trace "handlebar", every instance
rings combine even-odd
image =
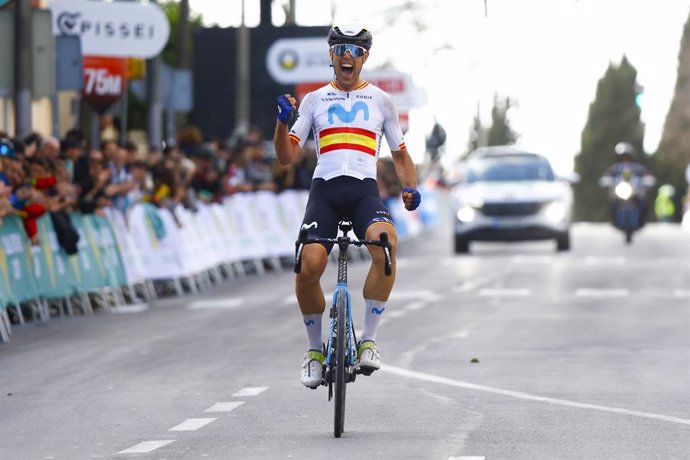
[[[308,238],[307,230],[300,231],[297,241],[295,243],[296,251],[294,269],[294,273],[300,273],[301,269],[301,259],[302,251],[305,245],[317,243],[326,244],[337,244],[341,251],[346,251],[348,246],[353,245],[358,247],[365,246],[378,246],[383,248],[385,258],[384,271],[386,276],[391,276],[392,272],[391,263],[391,246],[386,232],[382,232],[379,236],[380,240],[354,240],[346,236],[334,238]]]

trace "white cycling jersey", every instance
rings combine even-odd
[[[360,179],[371,178],[376,179],[376,166],[383,134],[392,152],[405,149],[404,138],[399,122],[398,112],[392,96],[368,82],[351,91],[339,90],[333,82],[325,86],[307,94],[301,103],[297,115],[297,119],[288,136],[302,148],[309,134],[309,130],[313,129],[317,158],[317,164],[313,177],[326,180],[339,176],[350,176]]]

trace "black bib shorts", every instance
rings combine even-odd
[[[382,222],[388,223],[394,226],[393,219],[380,197],[377,182],[373,179],[368,178],[363,180],[348,176],[340,176],[327,181],[316,177],[312,182],[304,218],[301,229],[307,229],[308,237],[335,238],[338,232],[338,224],[340,220],[348,220],[352,222],[354,232],[358,239],[364,239],[367,228],[373,223]],[[326,247],[330,254],[332,245]]]

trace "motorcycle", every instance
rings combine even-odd
[[[618,229],[624,232],[627,245],[631,243],[634,232],[640,229],[644,223],[644,214],[647,210],[646,203],[646,189],[654,185],[655,180],[652,176],[635,174],[631,168],[625,168],[615,176],[603,176],[599,182],[601,186],[609,188],[610,201],[612,208],[612,224]]]

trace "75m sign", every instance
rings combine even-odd
[[[82,92],[84,97],[93,109],[99,113],[105,113],[112,105],[116,103],[123,93],[126,87],[127,63],[126,58],[91,56],[84,56],[83,62],[84,70],[84,84]]]

